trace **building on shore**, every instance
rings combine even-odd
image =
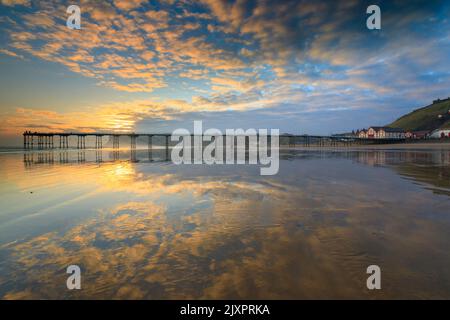
[[[367,138],[372,139],[401,139],[405,138],[405,134],[404,130],[400,128],[380,127],[370,127],[367,131]]]
[[[429,137],[430,135],[430,131],[428,130],[424,130],[420,131],[407,131],[405,134],[405,138],[410,139],[425,139]]]
[[[367,130],[363,129],[361,130],[357,130],[355,134],[358,138],[367,138]]]
[[[355,136],[359,138],[366,139],[403,139],[405,138],[407,134],[403,129],[399,128],[381,127],[377,127],[373,126],[368,129],[364,129],[358,130],[355,132]]]
[[[441,138],[450,138],[450,129],[437,129],[430,133],[430,138],[440,139]]]

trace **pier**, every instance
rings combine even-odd
[[[35,149],[41,150],[46,149],[67,149],[71,148],[82,149],[90,148],[103,149],[104,137],[108,137],[112,144],[113,149],[120,149],[120,138],[125,137],[129,138],[130,144],[130,149],[134,150],[137,146],[137,138],[146,136],[148,149],[152,148],[154,138],[157,137],[163,138],[163,142],[159,144],[169,150],[170,144],[170,138],[171,134],[165,133],[91,133],[69,132],[62,133],[48,132],[37,132],[25,131],[23,134],[24,149],[28,150]],[[327,136],[305,135],[279,134],[280,143],[280,147],[286,146],[291,147],[349,147],[359,145],[388,144],[405,142],[407,139],[385,139],[363,138],[344,136]],[[93,137],[96,139],[90,147],[86,144],[86,137]],[[72,147],[69,143],[69,137],[76,140],[76,144],[72,141]],[[59,142],[55,146],[55,139]]]

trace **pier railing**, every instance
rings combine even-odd
[[[112,142],[112,148],[116,149],[120,148],[120,138],[125,137],[130,138],[130,149],[136,149],[138,136],[147,138],[147,142],[148,148],[152,148],[154,137],[162,137],[164,141],[162,145],[169,149],[170,143],[170,136],[173,134],[163,133],[89,133],[67,132],[62,133],[52,132],[36,132],[26,131],[23,133],[24,141],[24,149],[52,149],[56,148],[63,149],[73,148],[82,149],[86,149],[86,137],[95,137],[95,142],[92,148],[99,149],[103,149],[104,137],[109,137]],[[406,142],[406,139],[387,139],[362,138],[347,136],[327,136],[307,135],[279,134],[280,146],[285,146],[294,147],[298,146],[309,147],[339,147],[374,144],[385,144]],[[72,145],[69,145],[69,137],[76,138],[76,145],[72,140]],[[55,145],[55,138],[58,140]]]

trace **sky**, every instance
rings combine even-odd
[[[298,134],[331,134],[376,125],[386,125],[405,113],[429,104],[435,99],[450,97],[450,1],[419,0],[360,1],[200,0],[172,0],[154,1],[132,0],[39,1],[21,0],[0,0],[0,145],[20,143],[22,131],[81,132],[170,132],[177,128],[192,129],[194,120],[202,120],[204,128],[276,128],[282,132]],[[369,30],[366,26],[367,6],[377,4],[381,10],[381,30]],[[67,6],[77,4],[81,11],[81,30],[73,30],[66,27]]]

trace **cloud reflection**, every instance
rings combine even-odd
[[[279,175],[274,177],[260,177],[244,166],[240,176],[204,168],[195,172],[162,163],[148,164],[124,162],[103,165],[55,166],[42,168],[37,172],[41,185],[58,183],[57,176],[73,177],[72,183],[95,187],[98,193],[110,196],[107,203],[102,203],[93,214],[51,231],[4,244],[0,248],[0,253],[6,263],[1,269],[0,292],[4,299],[55,298],[143,299],[224,298],[401,298],[448,297],[450,273],[443,267],[449,263],[447,230],[450,220],[443,215],[450,206],[448,196],[435,194],[402,178],[386,166],[368,166],[371,153],[308,153],[285,160]],[[365,288],[365,268],[373,263],[382,265],[384,286],[381,293],[369,293]],[[65,287],[65,268],[71,264],[80,264],[83,274],[81,291],[68,291]],[[37,179],[18,174],[9,178],[22,188]],[[405,154],[380,155],[385,151],[377,151],[377,158],[391,159],[401,168]],[[77,210],[77,203],[61,209]],[[355,165],[354,160],[365,165]]]

